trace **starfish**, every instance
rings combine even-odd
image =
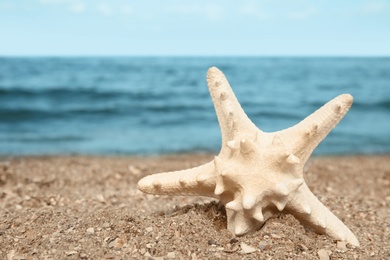
[[[274,132],[265,132],[257,128],[247,116],[240,105],[223,73],[213,66],[207,72],[207,82],[221,130],[222,140],[222,146],[219,154],[210,162],[192,169],[154,174],[143,178],[138,183],[138,188],[145,193],[160,195],[196,195],[217,198],[225,205],[227,217],[227,227],[229,231],[238,236],[257,230],[264,225],[267,220],[274,215],[281,212],[291,214],[303,224],[320,234],[325,234],[337,240],[345,241],[355,246],[359,246],[358,240],[348,227],[320,202],[309,189],[303,177],[304,166],[313,151],[317,146],[339,122],[345,116],[352,104],[353,97],[346,93],[335,98],[293,127]]]

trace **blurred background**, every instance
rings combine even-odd
[[[315,154],[381,154],[390,152],[390,1],[379,0],[313,1],[306,0],[216,1],[141,1],[119,0],[102,1],[82,0],[0,0],[0,155],[83,154],[152,154],[190,152],[217,152],[220,148],[220,130],[206,84],[206,72],[209,67],[216,66],[225,73],[245,111],[255,124],[264,131],[275,131],[294,125],[328,101],[343,92],[354,95],[354,103],[349,113],[316,150]]]

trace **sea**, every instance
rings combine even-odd
[[[347,115],[317,148],[314,153],[318,155],[390,154],[390,58],[366,57],[362,58],[342,57],[126,57],[0,57],[0,156],[31,155],[153,155],[180,153],[218,153],[221,146],[220,130],[206,83],[206,74],[209,67],[215,66],[224,72],[243,108],[254,123],[264,131],[275,131],[289,127],[299,122],[327,102],[340,94],[349,93],[354,96],[354,103]]]

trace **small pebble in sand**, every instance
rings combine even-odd
[[[65,255],[69,256],[74,255],[78,253],[77,251],[70,251],[65,253],[67,254]]]
[[[103,195],[101,194],[97,194],[96,197],[97,200],[103,203],[105,202],[105,199]]]
[[[242,242],[240,244],[241,249],[240,253],[243,254],[248,254],[252,253],[256,251],[256,248],[246,244]]]
[[[106,222],[101,226],[104,228],[109,228],[110,226],[111,225],[107,222]]]
[[[348,244],[344,241],[338,241],[337,244],[337,251],[341,252],[345,252],[349,250],[348,249],[346,246]]]
[[[168,252],[167,254],[167,258],[170,259],[174,259],[176,256],[175,252]]]
[[[130,165],[129,164],[128,169],[131,174],[138,175],[141,173],[141,170],[136,167],[132,165]]]
[[[308,249],[308,247],[303,244],[298,244],[298,248],[302,250],[303,251],[307,251]]]
[[[269,250],[271,247],[271,245],[265,241],[260,241],[259,246],[260,249],[263,250]]]
[[[147,233],[148,231],[148,233],[153,231],[153,227],[148,227],[144,230],[146,230]]]
[[[232,238],[230,241],[231,244],[236,243],[239,241],[235,238]]]
[[[208,245],[217,245],[217,242],[214,240],[208,240]]]
[[[124,241],[122,239],[118,238],[117,237],[114,241],[110,242],[108,246],[110,247],[108,248],[120,248],[124,245]]]
[[[332,252],[328,252],[330,251],[324,249],[320,249],[320,251],[319,249],[317,253],[318,255],[320,260],[329,260],[330,258],[330,253]]]
[[[87,231],[88,234],[94,234],[95,232],[94,228],[90,227],[92,228],[88,228]]]

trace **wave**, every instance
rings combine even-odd
[[[56,98],[61,97],[73,97],[75,98],[83,96],[88,96],[92,99],[111,98],[111,99],[124,97],[136,99],[163,99],[175,94],[175,92],[139,91],[125,90],[121,91],[117,90],[102,90],[90,88],[78,89],[66,87],[62,87],[46,89],[30,89],[19,87],[15,87],[11,88],[0,88],[0,97],[23,97],[27,98],[46,97]]]
[[[39,113],[46,109],[51,113],[54,111],[61,113],[98,113],[102,114],[117,113],[134,109],[160,112],[195,110],[204,110],[204,104],[210,103],[206,92],[197,92],[193,90],[167,89],[158,89],[136,90],[127,89],[121,90],[83,89],[61,88],[55,88],[46,90],[40,89],[13,88],[4,89],[0,89],[0,113],[10,109],[29,113],[36,110]],[[18,111],[9,111],[13,113]],[[207,108],[212,107],[208,105]]]
[[[390,96],[389,99],[366,102],[360,101],[361,99],[354,98],[354,100],[352,106],[353,109],[374,109],[378,110],[383,109],[387,110],[390,109]],[[320,103],[322,102],[316,101],[312,101],[314,102],[307,103],[307,105],[319,108],[323,106],[326,102]]]
[[[29,142],[33,143],[40,142],[38,143],[49,142],[76,142],[85,141],[89,138],[78,136],[68,136],[64,135],[66,136],[22,136],[14,137],[10,136],[4,137],[0,137],[0,142],[3,141],[12,142],[29,143]]]
[[[1,109],[0,112],[0,121],[4,122],[26,122],[48,120],[52,119],[55,120],[61,120],[77,116],[87,115],[108,116],[119,112],[116,108],[109,108],[89,109],[85,108],[61,111],[61,110],[42,109],[30,108],[22,108],[20,109],[7,109],[9,110]]]
[[[389,110],[390,108],[390,98],[387,100],[382,100],[374,102],[368,103],[362,102],[358,102],[354,101],[353,106],[354,108],[365,109],[384,109]]]
[[[163,116],[168,113],[184,117],[188,116],[191,114],[203,114],[213,110],[212,109],[211,105],[195,104],[160,104],[150,103],[152,104],[131,102],[125,104],[114,104],[110,106],[97,104],[85,104],[82,106],[73,106],[71,105],[54,108],[49,107],[43,108],[31,106],[32,107],[6,108],[0,108],[0,122],[17,122],[43,120],[61,120],[69,118],[77,118],[87,116],[93,116],[104,120],[104,118],[120,116],[146,117]]]

